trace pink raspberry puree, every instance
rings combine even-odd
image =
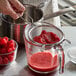
[[[54,56],[50,53],[52,52],[39,52],[34,54],[33,54],[29,60],[29,66],[34,69],[38,71],[47,72],[48,71],[52,71],[58,67],[58,57],[56,53]]]

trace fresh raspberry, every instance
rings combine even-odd
[[[8,51],[10,52],[15,50],[16,46],[15,48],[14,44],[11,43],[8,47]]]
[[[15,49],[15,47],[12,47],[12,51],[16,50]]]
[[[2,57],[0,55],[0,64],[2,64]]]
[[[10,42],[8,37],[5,37],[1,38],[0,36],[0,54],[10,53],[11,52],[15,50],[16,46],[15,42],[13,41],[15,40],[10,40]],[[8,64],[10,60],[10,62],[12,62],[14,58],[14,52],[8,55],[4,55],[0,56],[0,64]]]
[[[39,36],[36,36],[32,39],[35,41],[39,43],[46,44],[52,44],[57,42],[61,40],[60,39],[55,33],[51,32],[46,32],[44,29]]]
[[[39,43],[46,44],[46,42],[44,38],[41,38],[39,42]]]
[[[52,32],[50,32],[52,41],[55,41],[55,38],[56,34]]]
[[[9,62],[7,57],[6,56],[3,60],[3,64],[8,64],[8,62]]]
[[[8,41],[7,45],[11,47],[15,46],[15,44],[14,40],[9,40],[11,41]]]
[[[48,33],[44,34],[43,33],[42,38],[44,38],[46,42],[46,43],[50,43],[51,41],[50,34]]]
[[[14,52],[9,55],[14,56],[15,53]]]
[[[60,38],[58,37],[57,36],[55,40],[56,42],[60,41]]]
[[[14,43],[10,43],[8,47],[11,48],[15,47],[14,46]]]
[[[6,45],[7,44],[7,40],[4,38],[2,38],[0,44],[2,45]]]
[[[2,48],[0,52],[1,54],[5,54],[7,50],[5,49],[7,48]]]
[[[56,34],[52,32],[50,32],[51,36],[55,36]]]
[[[13,51],[12,48],[8,48],[7,52],[9,53]]]
[[[41,38],[42,37],[36,36],[33,38],[34,41],[39,42]]]
[[[7,50],[8,45],[6,44],[7,45],[3,45],[3,49],[4,48]]]
[[[4,40],[5,38],[8,43],[8,37],[4,37]]]
[[[11,63],[13,61],[14,57],[10,55],[8,55],[8,59]]]
[[[9,42],[8,40],[8,44],[13,43],[15,43],[14,40],[10,40]]]
[[[1,55],[2,59],[8,56],[6,55]]]
[[[41,37],[42,35],[48,33],[44,30],[43,30],[40,35]]]

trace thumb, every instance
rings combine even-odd
[[[9,0],[5,0],[4,4],[6,4],[4,6],[0,6],[1,12],[2,13],[6,15],[10,15],[13,19],[15,19],[19,18],[18,14],[15,12],[8,1]]]

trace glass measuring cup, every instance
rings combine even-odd
[[[39,23],[38,25],[34,26],[30,24],[27,25],[24,31],[24,37],[26,52],[27,58],[27,62],[29,66],[29,68],[36,72],[41,73],[47,73],[51,72],[55,70],[57,70],[58,66],[59,68],[59,72],[62,73],[64,68],[64,52],[63,48],[61,44],[65,39],[64,40],[64,35],[62,31],[53,25],[52,24],[44,23]],[[50,32],[55,34],[55,36],[56,34],[59,39],[60,37],[59,41],[51,43],[47,43],[46,45],[46,43],[42,43],[38,42],[40,40],[35,41],[34,38],[35,37],[36,37],[40,36],[41,34],[44,30],[47,31],[48,34]],[[35,38],[37,39],[39,38]],[[39,39],[41,39],[40,37]]]

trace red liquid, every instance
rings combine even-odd
[[[39,52],[34,54],[30,57],[30,58],[28,63],[30,67],[37,71],[46,72],[55,70],[58,66],[58,57],[56,53],[53,57],[51,53],[52,52]]]

